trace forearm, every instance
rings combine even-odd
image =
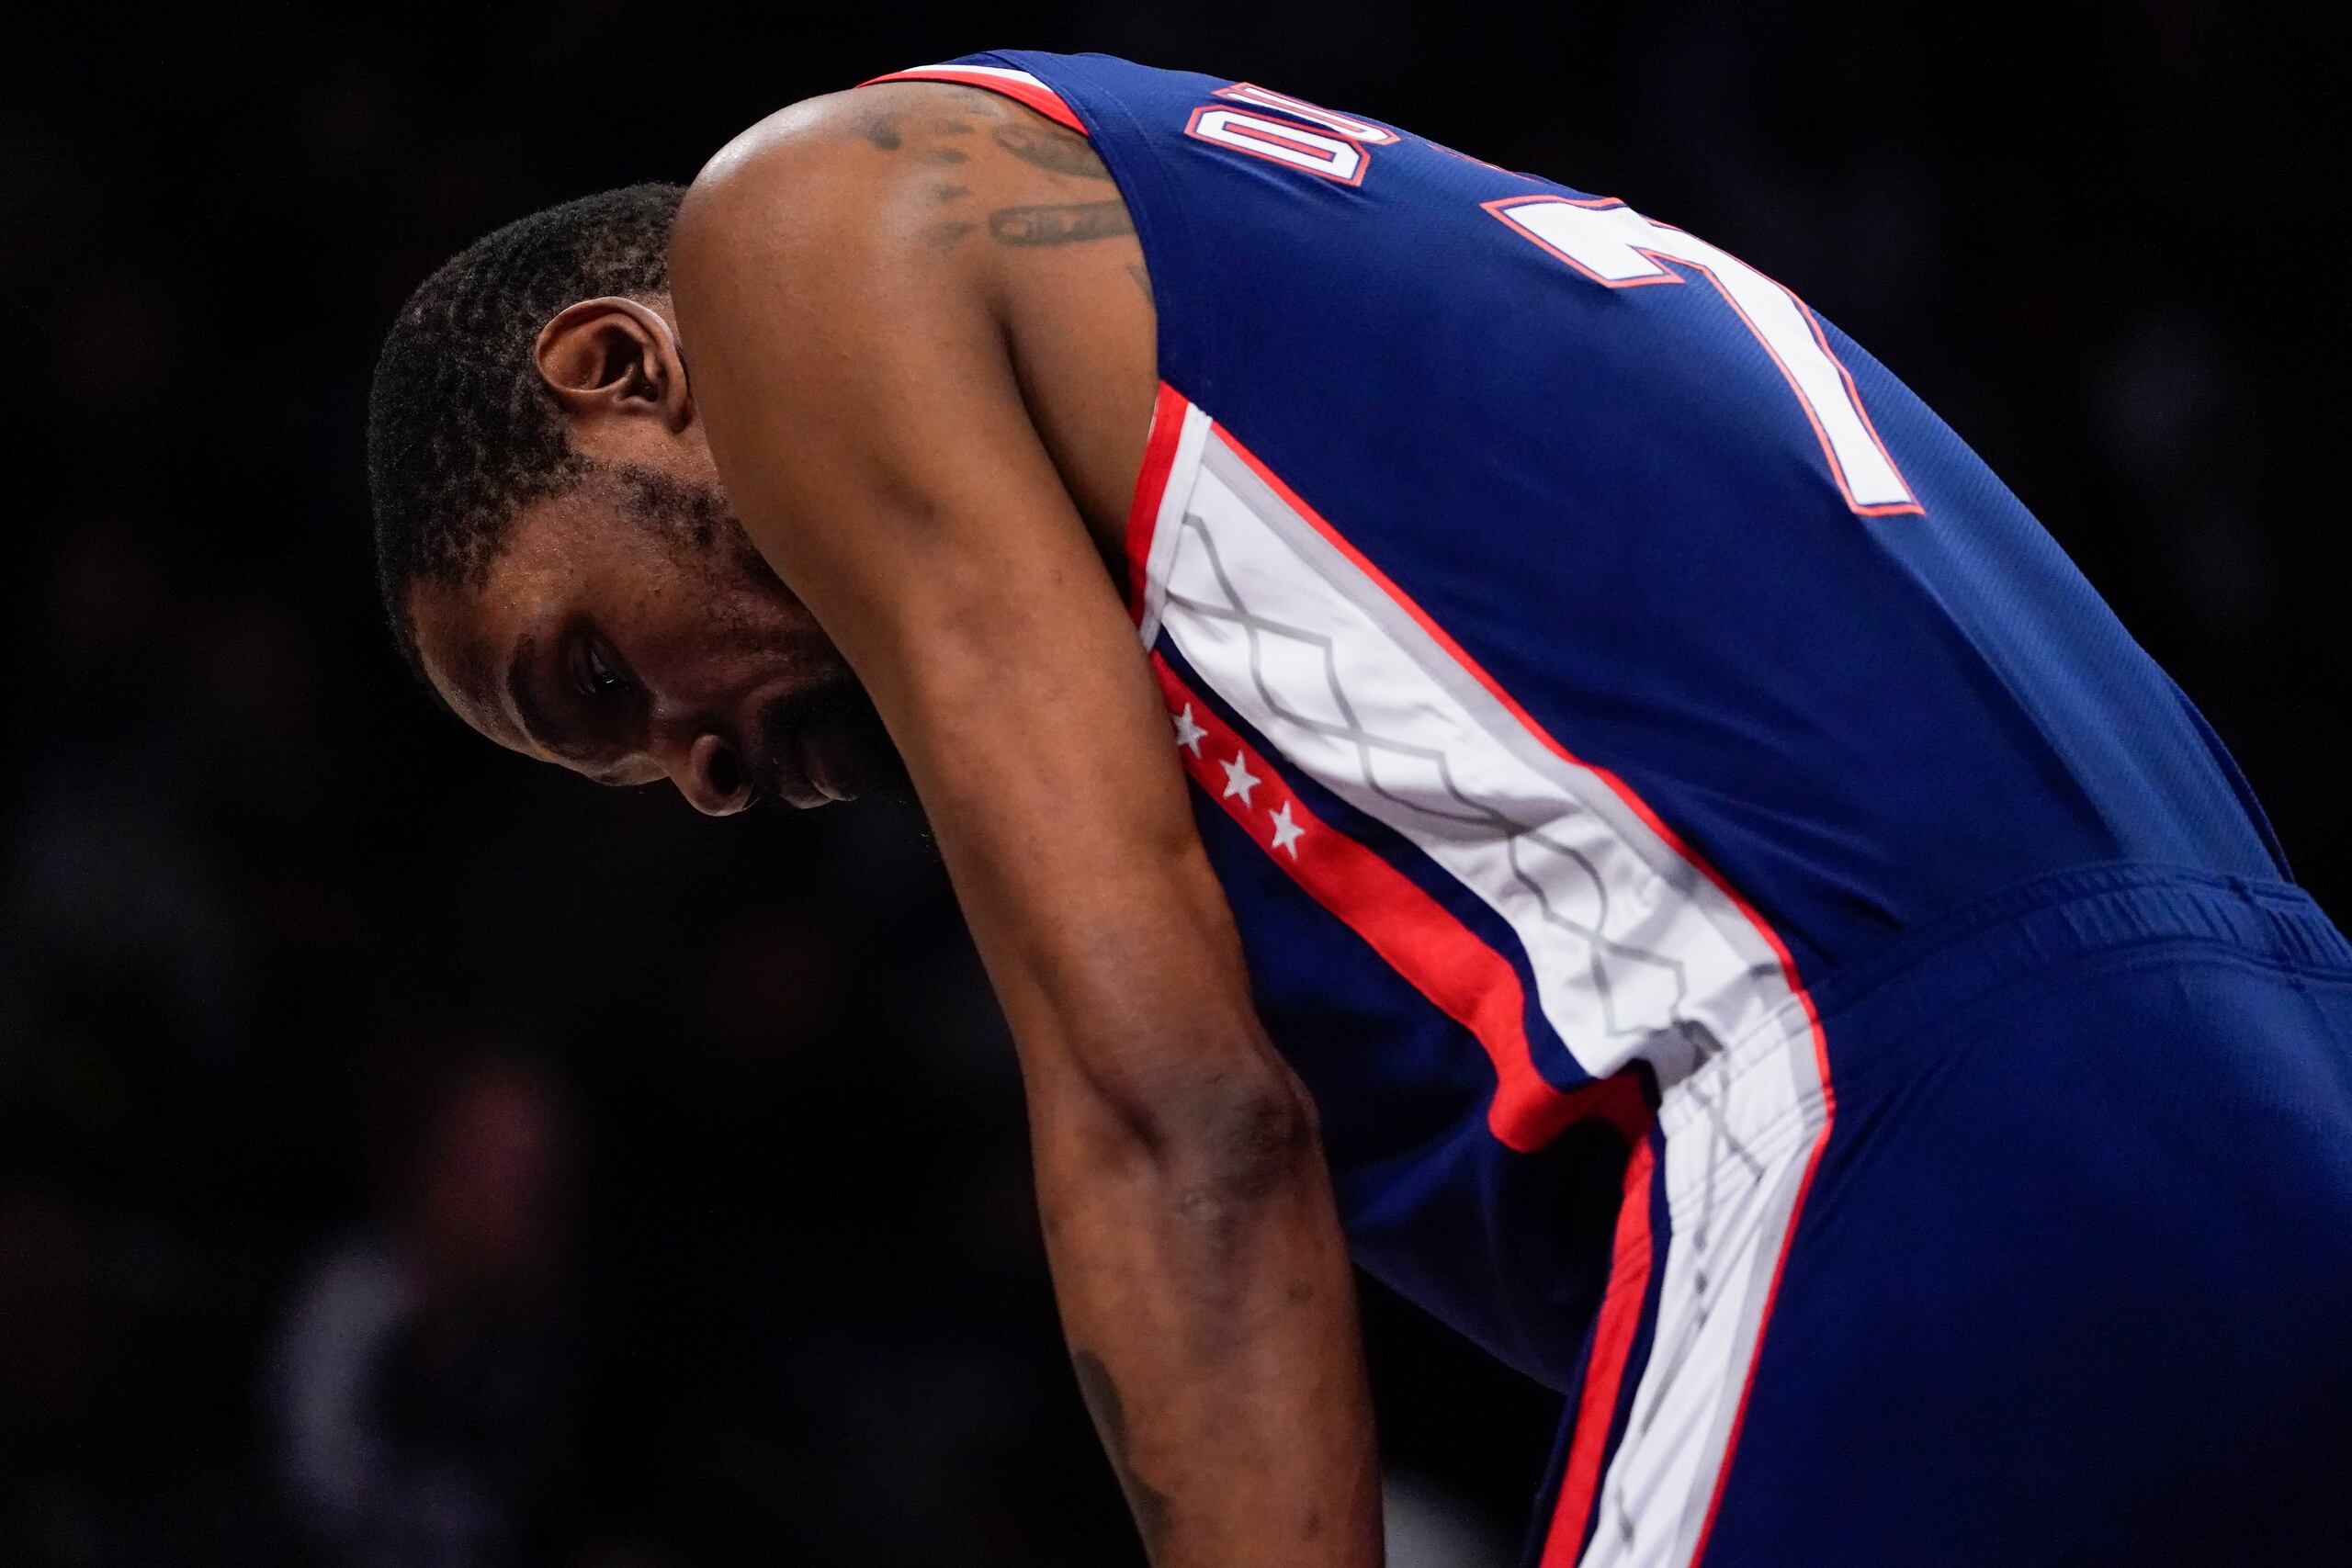
[[[1261,1083],[1209,1082],[1195,1103],[1169,1117],[1139,1123],[1082,1093],[1033,1106],[1041,1201],[1057,1292],[1080,1384],[1158,1568],[1375,1568],[1381,1560],[1378,1480],[1351,1280],[1324,1167],[1304,1097],[1279,1070]]]

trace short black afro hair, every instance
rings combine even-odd
[[[556,401],[533,366],[531,350],[545,323],[572,302],[606,295],[654,299],[668,294],[667,243],[684,187],[643,183],[564,203],[504,226],[473,243],[429,276],[409,299],[385,339],[373,379],[368,415],[368,466],[379,587],[404,655],[417,662],[405,603],[420,581],[469,585],[481,580],[518,509],[575,483],[586,468],[567,443]]]

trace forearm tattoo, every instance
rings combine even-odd
[[[1084,1348],[1073,1348],[1073,1362],[1080,1386],[1148,1551],[1156,1553],[1167,1531],[1169,1499],[1136,1478],[1130,1465],[1125,1406],[1116,1386],[1101,1359]]]

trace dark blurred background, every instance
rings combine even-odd
[[[0,1563],[666,1568],[720,1563],[1114,1565],[1139,1562],[1063,1360],[1027,1190],[1020,1101],[1001,1028],[917,819],[881,807],[708,824],[668,792],[607,793],[502,754],[435,714],[391,653],[372,593],[361,465],[363,394],[379,331],[423,274],[481,231],[555,199],[641,178],[685,179],[728,136],[776,106],[884,71],[998,45],[1090,49],[1251,79],[1630,201],[1723,243],[1794,287],[1908,379],[2018,489],[2234,748],[2322,903],[2346,908],[2352,840],[2341,813],[2347,541],[2334,468],[2345,441],[2326,233],[2344,221],[2340,180],[2312,164],[2342,130],[2317,9],[2146,0],[2092,5],[1257,3],[710,7],[551,2],[516,6],[39,8],[0,43],[0,283],[10,349],[11,537],[1,563],[10,763],[0,789]],[[1374,1291],[1368,1302],[1401,1568],[1507,1564],[1556,1406]]]

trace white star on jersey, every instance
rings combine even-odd
[[[1305,827],[1292,819],[1290,802],[1285,801],[1281,807],[1271,814],[1273,836],[1269,849],[1287,852],[1295,861],[1297,857],[1296,841],[1304,834]]]
[[[1246,806],[1251,804],[1251,792],[1261,780],[1249,772],[1244,755],[1238,753],[1232,761],[1219,763],[1226,774],[1226,784],[1221,798],[1240,797]]]
[[[1201,756],[1201,744],[1207,737],[1208,732],[1193,719],[1192,705],[1187,703],[1180,714],[1174,716],[1177,744],[1196,757]]]

